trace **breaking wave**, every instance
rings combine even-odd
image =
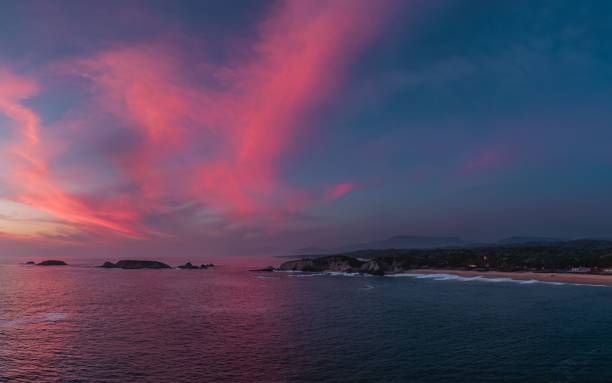
[[[388,274],[383,277],[396,278],[408,277],[418,279],[427,279],[437,281],[479,282],[490,283],[510,283],[522,285],[542,284],[547,285],[555,285],[560,286],[564,285],[573,286],[609,287],[608,285],[550,281],[544,281],[533,279],[524,280],[522,279],[515,279],[507,277],[495,277],[477,276],[467,277],[458,275],[441,273],[433,274],[407,273],[400,273],[396,274]],[[328,276],[339,277],[375,277],[372,275],[359,273],[337,272],[310,272],[290,271],[287,276],[293,278],[322,277]]]
[[[341,272],[300,272],[293,271],[287,276],[290,277],[296,278],[311,277],[322,276],[343,277],[372,277],[372,275],[368,274],[357,273]]]
[[[429,279],[437,281],[450,281],[471,282],[475,281],[489,283],[513,283],[521,285],[541,284],[552,285],[570,285],[600,287],[607,287],[609,286],[598,284],[589,284],[552,281],[544,281],[533,279],[526,280],[514,279],[506,277],[490,278],[482,276],[467,277],[451,274],[429,274],[407,273],[402,273],[398,274],[394,274],[386,275],[386,277],[409,277],[419,279]]]

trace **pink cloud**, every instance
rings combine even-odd
[[[376,35],[394,6],[394,2],[358,2],[335,0],[326,2],[288,1],[280,3],[260,25],[257,42],[249,50],[252,54],[219,66],[210,66],[201,53],[191,54],[175,36],[171,42],[118,46],[96,52],[88,57],[63,62],[63,74],[85,78],[90,85],[87,103],[82,111],[73,111],[53,127],[56,133],[76,129],[80,132],[107,129],[129,129],[136,137],[136,142],[97,160],[105,167],[113,169],[113,183],[129,185],[128,190],[105,197],[105,191],[88,184],[79,192],[73,191],[80,181],[52,171],[50,153],[59,150],[54,144],[41,138],[41,121],[35,111],[25,106],[24,101],[39,93],[38,85],[30,79],[11,77],[0,81],[0,111],[11,119],[19,135],[14,152],[21,160],[13,169],[11,184],[18,189],[15,199],[71,222],[136,236],[151,232],[142,217],[170,210],[173,204],[197,203],[233,219],[261,216],[276,216],[303,210],[317,203],[334,201],[355,188],[348,182],[327,189],[316,185],[306,190],[294,187],[284,181],[281,171],[284,157],[300,145],[296,140],[302,129],[313,129],[304,123],[312,111],[334,97],[351,62]],[[87,164],[79,164],[73,174],[86,174],[92,171]],[[80,143],[67,142],[64,150],[69,151]],[[97,120],[93,110],[104,115],[104,121]]]
[[[82,200],[64,191],[49,168],[48,161],[48,150],[41,136],[40,118],[35,112],[22,104],[25,100],[37,94],[39,90],[35,81],[29,78],[18,76],[3,68],[0,72],[0,112],[9,118],[14,131],[15,141],[9,148],[8,152],[13,158],[13,169],[6,182],[15,189],[14,194],[15,200],[47,212],[68,221],[101,227],[129,235],[135,235],[135,232],[120,222],[135,219],[129,212],[113,210],[109,205],[106,209],[102,204],[97,204],[102,208],[97,211],[92,209]]]
[[[494,145],[473,153],[468,156],[459,164],[458,171],[459,175],[464,175],[473,173],[493,171],[494,170],[501,169],[514,163],[516,159],[508,147],[500,145]]]
[[[340,183],[328,189],[325,195],[324,199],[327,201],[332,201],[340,198],[349,193],[357,188],[356,185],[349,183]]]

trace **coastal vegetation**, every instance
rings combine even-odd
[[[366,250],[324,256],[310,257],[285,262],[278,269],[284,271],[331,272],[354,272],[381,275],[388,273],[397,273],[417,269],[445,269],[516,272],[521,271],[544,272],[566,272],[575,271],[597,273],[603,273],[612,268],[612,241],[596,240],[576,240],[542,244],[531,244],[428,249],[400,249]]]

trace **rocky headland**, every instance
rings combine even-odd
[[[378,259],[374,259],[365,261],[349,256],[343,255],[334,255],[309,259],[292,260],[285,262],[279,266],[278,271],[292,271],[315,272],[335,272],[358,273],[364,273],[378,275],[383,275],[387,272],[399,272],[404,270],[394,260],[389,264]],[[273,271],[268,268],[260,271]]]
[[[547,244],[495,246],[483,246],[464,248],[364,250],[350,253],[292,260],[284,262],[276,269],[262,269],[262,271],[344,272],[379,275],[399,273],[425,269],[448,270],[461,270],[511,272],[529,272],[586,273],[599,274],[612,273],[612,241],[594,240],[575,240]]]

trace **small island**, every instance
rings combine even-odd
[[[190,262],[188,262],[183,265],[176,266],[178,267],[176,268],[183,269],[201,269],[196,265],[194,265]]]
[[[104,262],[104,264],[98,267],[104,268],[131,269],[173,269],[170,265],[158,261],[144,260],[121,260],[115,263],[108,261]],[[177,266],[178,269],[196,269],[200,270],[214,267],[215,265],[211,263],[207,264],[203,264],[199,266],[193,265],[190,261],[182,265]]]
[[[203,264],[199,266],[195,265],[194,265],[190,262],[188,262],[183,265],[176,266],[178,267],[176,268],[183,269],[206,269],[214,267],[214,264],[210,263],[211,264]]]
[[[517,279],[530,279],[579,283],[599,283],[612,284],[612,241],[586,240],[578,240],[544,244],[525,244],[513,246],[487,246],[429,249],[399,249],[369,250],[315,257],[306,257],[284,262],[277,268],[266,268],[257,271],[343,272],[382,276],[392,274],[410,273],[417,274],[447,273],[465,276],[506,277]]]
[[[164,263],[158,261],[140,260],[121,260],[116,263],[106,262],[100,267],[107,268],[132,269],[169,269],[172,267]]]
[[[36,265],[41,266],[66,266],[67,264],[66,262],[59,260],[46,260],[36,264]],[[33,264],[33,262],[29,262],[26,264]]]

